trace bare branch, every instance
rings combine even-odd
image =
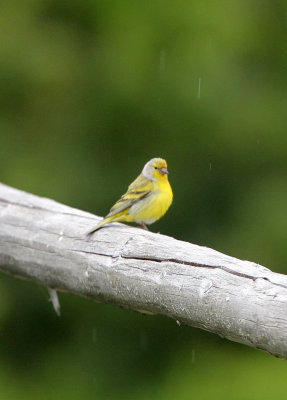
[[[85,233],[100,220],[91,214],[65,206],[48,199],[38,197],[0,184],[0,270],[21,277],[31,279],[50,288],[66,291],[103,302],[116,304],[128,308],[166,315],[178,321],[216,333],[223,337],[263,350],[278,357],[287,359],[287,276],[273,272],[257,264],[227,256],[211,249],[176,240],[169,237],[120,224],[113,224],[96,232],[88,239]]]

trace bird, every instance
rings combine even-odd
[[[98,225],[88,232],[88,236],[93,233],[108,223],[113,222],[135,222],[139,224],[141,228],[148,230],[146,224],[151,224],[159,219],[166,213],[172,202],[173,198],[173,193],[168,178],[167,162],[161,158],[153,158],[146,163],[141,173],[129,186],[126,193],[114,204],[110,211]]]

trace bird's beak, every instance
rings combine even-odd
[[[168,170],[165,168],[160,168],[159,171],[159,173],[163,175],[168,174]]]

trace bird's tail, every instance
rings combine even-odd
[[[90,235],[99,229],[104,225],[114,220],[114,216],[110,216],[112,217],[105,218],[96,226],[91,230],[86,234],[89,235]]]

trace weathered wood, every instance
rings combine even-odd
[[[51,288],[67,291],[99,301],[115,304],[137,310],[163,314],[184,323],[216,333],[223,337],[260,349],[282,358],[287,358],[287,276],[273,272],[255,263],[236,259],[207,248],[180,241],[173,238],[117,223],[103,228],[87,239],[86,232],[99,222],[99,218],[85,212],[65,206],[48,199],[38,197],[0,184],[0,270],[21,277],[28,278]]]

